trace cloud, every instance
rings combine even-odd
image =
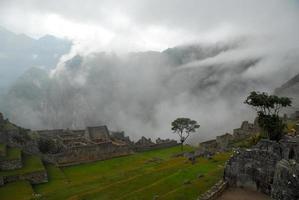
[[[135,139],[143,135],[155,137],[162,136],[170,137],[169,123],[177,117],[184,116],[198,120],[201,125],[201,139],[214,137],[238,126],[243,119],[252,119],[254,115],[242,102],[250,90],[272,91],[298,71],[299,44],[298,40],[299,30],[297,23],[299,15],[298,1],[288,1],[272,0],[262,1],[254,0],[248,1],[228,0],[219,2],[215,0],[167,0],[163,1],[149,0],[103,1],[89,0],[81,1],[77,0],[47,1],[29,0],[25,2],[18,0],[0,1],[0,24],[17,32],[23,32],[37,37],[46,33],[71,38],[75,44],[71,52],[63,57],[56,68],[47,79],[49,84],[35,91],[44,91],[33,102],[11,91],[7,108],[11,108],[10,115],[16,122],[31,128],[75,128],[104,123],[113,129],[122,129]],[[26,90],[26,84],[19,84]],[[35,80],[40,83],[46,80]],[[35,87],[29,82],[30,88]]]
[[[94,49],[108,51],[125,52],[143,50],[162,50],[168,47],[195,41],[204,42],[218,41],[240,35],[253,35],[261,37],[271,37],[275,40],[293,38],[298,34],[297,20],[299,16],[299,6],[297,1],[289,1],[271,0],[261,1],[255,0],[243,2],[236,0],[228,0],[221,2],[214,0],[189,0],[185,1],[175,0],[166,0],[162,2],[155,0],[127,0],[123,1],[93,0],[63,0],[58,3],[50,0],[29,0],[25,2],[18,0],[1,0],[0,5],[0,24],[19,32],[24,32],[36,36],[48,33],[63,37],[68,37],[77,41],[77,44]]]

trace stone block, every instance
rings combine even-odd
[[[294,161],[282,160],[277,163],[272,187],[272,191],[271,196],[273,200],[298,200],[299,198],[299,164]]]

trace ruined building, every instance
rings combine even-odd
[[[128,144],[116,139],[112,140],[108,128],[105,126],[98,126],[94,127],[88,127],[84,130],[64,130],[60,129],[56,130],[42,130],[36,131],[41,137],[45,138],[50,139],[61,145],[60,151],[56,153],[48,153],[44,155],[44,159],[48,161],[56,164],[62,166],[77,164],[87,162],[106,159],[131,154],[132,152]]]
[[[262,140],[255,146],[251,149],[241,150],[237,150],[235,154],[228,162],[225,169],[224,178],[231,187],[243,187],[258,191],[270,195],[273,200],[299,200],[299,137],[287,137],[278,142],[267,140]]]
[[[237,128],[233,130],[233,134],[227,133],[224,134],[216,137],[216,139],[211,140],[200,143],[198,148],[196,152],[196,155],[201,156],[207,154],[213,154],[217,152],[222,152],[230,150],[233,148],[232,144],[241,140],[243,140],[252,136],[253,135],[257,134],[260,130],[257,121],[257,119],[255,119],[254,123],[250,123],[247,121],[243,121],[240,128]]]
[[[43,130],[31,131],[17,126],[4,119],[2,114],[0,112],[0,143],[8,145],[10,147],[16,147],[22,149],[26,154],[37,155],[46,161],[61,166],[65,166],[100,160],[108,159],[116,157],[128,155],[138,151],[143,151],[174,146],[178,143],[172,140],[166,139],[168,140],[157,139],[156,143],[144,137],[135,143],[127,136],[125,136],[124,132],[114,132],[108,130],[107,126],[103,126],[87,127],[86,129],[78,130],[65,129]]]

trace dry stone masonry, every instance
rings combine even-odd
[[[241,150],[237,150],[232,158],[228,162],[225,169],[224,178],[231,187],[243,187],[248,188],[265,193],[266,194],[271,195],[272,199],[277,200],[299,200],[299,164],[298,166],[299,158],[299,137],[287,137],[278,142],[267,140],[261,140],[256,146],[251,149]]]

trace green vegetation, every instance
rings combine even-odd
[[[6,152],[6,145],[5,144],[1,144],[0,142],[0,155],[4,154],[5,156]]]
[[[190,135],[190,134],[195,132],[200,126],[195,120],[192,120],[188,118],[178,118],[172,122],[171,125],[171,130],[178,135],[180,139],[181,149],[183,152],[183,147],[184,143]]]
[[[5,153],[7,153],[5,157],[1,157],[0,160],[11,160],[20,159],[21,157],[21,150],[17,148],[7,148],[7,152]]]
[[[9,176],[21,174],[25,174],[34,172],[39,171],[45,170],[45,169],[39,157],[35,156],[24,155],[23,158],[23,166],[21,169],[11,170],[4,171],[0,171],[0,176]]]
[[[153,199],[155,196],[159,199],[196,199],[198,195],[207,190],[222,177],[224,164],[231,154],[228,153],[218,154],[210,160],[201,158],[193,165],[185,158],[172,156],[180,152],[180,146],[160,150],[156,150],[140,153],[130,156],[117,158],[108,160],[68,167],[60,168],[50,165],[46,166],[49,177],[49,182],[47,183],[34,186],[35,193],[41,194],[41,198],[49,200],[53,199],[99,199],[103,200],[107,199]],[[185,150],[191,151],[194,149],[186,145]]]
[[[17,181],[19,182],[15,182],[6,184],[5,185],[0,187],[0,194],[1,200],[27,200],[32,199],[32,195],[34,192],[30,184],[26,181]]]
[[[170,148],[139,153],[129,156],[117,158],[74,166],[60,168],[50,164],[46,165],[46,169],[49,177],[49,182],[44,184],[34,185],[32,190],[31,185],[24,181],[8,184],[0,188],[0,194],[1,200],[12,199],[16,200],[21,199],[44,199],[49,200],[70,199],[85,199],[89,200],[95,199],[108,200],[112,199],[139,200],[152,200],[155,196],[159,199],[171,200],[180,199],[195,199],[202,193],[206,191],[222,177],[224,165],[225,161],[230,157],[230,153],[225,153],[217,154],[211,159],[198,158],[195,164],[193,164],[185,158],[174,156],[180,153],[180,146]],[[26,173],[30,171],[34,171],[43,170],[42,162],[36,157],[24,155],[25,167],[19,170],[13,170],[14,173]],[[185,146],[185,151],[193,151],[194,149],[189,146]],[[11,175],[8,170],[5,172],[1,171],[0,175]]]
[[[262,138],[264,138],[263,134],[259,133],[255,133],[257,134],[251,136],[247,138],[236,141],[234,141],[231,143],[230,144],[231,148],[232,147],[238,148],[236,147],[243,148],[248,148],[252,147],[252,146],[257,144]]]
[[[292,102],[290,98],[286,97],[279,97],[275,95],[269,95],[265,92],[261,93],[253,91],[250,94],[247,98],[244,103],[249,105],[254,108],[257,112],[258,116],[258,122],[260,127],[264,130],[267,135],[267,137],[271,140],[279,141],[283,135],[283,130],[285,129],[285,125],[283,121],[279,116],[279,113],[282,108],[291,106]]]
[[[294,120],[288,120],[286,123],[286,130],[284,131],[289,132],[291,132],[293,128],[294,130],[296,127],[297,122]]]

